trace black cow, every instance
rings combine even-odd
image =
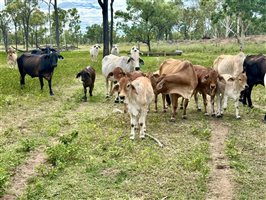
[[[241,95],[242,99],[241,100],[244,105],[246,105],[248,100],[248,106],[252,108],[253,107],[251,99],[251,94],[253,86],[255,85],[255,86],[259,84],[264,85],[264,79],[266,72],[266,56],[265,56],[261,54],[259,55],[249,55],[245,58],[243,66],[245,73],[246,71],[247,79],[247,83],[249,87],[242,92]]]
[[[82,82],[83,80],[84,94],[84,101],[87,101],[87,89],[85,88],[89,87],[90,88],[89,90],[90,96],[92,96],[92,92],[94,87],[94,84],[96,76],[95,70],[91,67],[89,66],[85,68],[76,75],[76,79],[77,78],[81,77]]]
[[[51,52],[53,53],[37,55],[39,54],[22,54],[17,60],[19,70],[20,74],[20,84],[21,86],[25,85],[25,75],[27,74],[31,76],[32,78],[37,77],[39,77],[41,88],[42,90],[43,88],[43,78],[45,78],[48,82],[50,91],[50,95],[54,95],[53,91],[52,90],[51,82],[54,69],[57,65],[58,58],[59,59],[63,59],[63,56],[60,55],[56,52]]]
[[[35,49],[31,51],[31,54],[35,54],[39,55],[44,54],[50,54],[52,52],[56,52],[56,50],[52,48],[48,47],[44,47],[46,48],[41,48]]]

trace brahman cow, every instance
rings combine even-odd
[[[211,98],[211,113],[213,117],[215,115],[214,104],[214,100],[216,95],[217,87],[217,81],[223,77],[219,76],[218,72],[212,69],[203,67],[204,66],[196,65],[195,65],[193,66],[197,75],[198,80],[198,84],[195,90],[194,97],[196,105],[197,110],[201,110],[198,104],[198,99],[197,94],[198,92],[202,94],[204,107],[204,113],[205,115],[209,115],[208,111],[207,110],[207,96],[208,94]]]
[[[189,101],[198,83],[198,81],[196,73],[192,64],[188,61],[176,61],[176,66],[172,66],[175,68],[175,73],[166,75],[162,73],[160,82],[156,85],[156,89],[155,93],[170,94],[172,106],[172,113],[171,120],[175,120],[176,117],[177,101],[179,97],[183,97],[185,99],[184,102],[184,107],[183,114],[182,118],[185,119],[186,117],[186,109]]]
[[[132,81],[127,77],[124,77],[119,80],[119,83],[114,86],[114,90],[119,91],[119,95],[122,97],[125,97],[125,103],[127,103],[128,109],[129,115],[130,113],[131,123],[131,130],[130,139],[134,139],[135,137],[135,131],[139,124],[140,130],[140,138],[144,138],[145,137],[146,127],[146,118],[148,110],[149,105],[152,101],[154,97],[153,89],[150,80],[146,77],[139,77]]]
[[[242,100],[241,100],[244,105],[248,104],[249,107],[253,107],[251,98],[251,94],[254,84],[255,86],[258,84],[264,85],[266,88],[266,56],[262,55],[248,55],[245,60],[244,63],[244,70],[247,76],[247,83],[249,87],[244,91],[242,92],[241,97],[242,95]]]
[[[16,67],[17,59],[17,55],[15,50],[11,48],[9,48],[7,52],[7,61],[8,65],[12,68],[15,68]]]
[[[231,76],[233,75],[228,74],[224,74],[220,75],[225,79],[222,81],[218,81],[217,98],[217,117],[221,117],[221,116],[223,113],[223,111],[221,107],[223,101],[223,109],[226,109],[227,107],[227,101],[228,97],[232,98],[234,100],[235,108],[235,114],[237,119],[240,119],[239,109],[238,104],[239,106],[239,100],[240,92],[244,90],[247,86],[247,78],[245,73],[241,73],[236,77]]]
[[[118,45],[113,45],[111,50],[111,54],[114,55],[119,56],[119,50]]]
[[[27,74],[31,76],[32,78],[35,77],[39,77],[41,89],[43,89],[43,77],[47,80],[49,85],[50,95],[54,95],[51,84],[53,72],[55,67],[57,66],[57,63],[58,59],[63,59],[63,56],[59,55],[58,53],[53,51],[49,54],[43,54],[39,55],[33,54],[22,54],[17,60],[19,70],[20,74],[20,84],[21,86],[25,85],[25,75]]]
[[[90,48],[90,55],[92,60],[95,61],[96,61],[98,56],[99,50],[101,47],[99,44],[96,44]]]
[[[102,59],[102,74],[105,76],[106,80],[106,97],[109,97],[110,94],[112,89],[114,79],[113,76],[109,76],[108,78],[109,73],[113,71],[115,67],[119,67],[126,73],[131,72],[136,70],[140,70],[140,64],[144,64],[143,60],[139,58],[137,59],[132,58],[134,57],[122,56],[116,56],[111,54],[106,56]],[[110,91],[109,90],[109,81],[111,82]]]
[[[82,83],[83,81],[84,95],[84,101],[87,101],[87,87],[89,87],[89,90],[90,96],[93,96],[92,93],[94,86],[94,84],[96,76],[95,69],[92,67],[89,66],[85,68],[79,72],[76,76],[76,78],[77,78],[81,77]]]
[[[158,110],[158,106],[157,105],[158,101],[158,97],[159,93],[157,93],[156,86],[160,81],[161,79],[161,75],[171,74],[174,73],[180,69],[175,67],[179,66],[177,65],[182,62],[181,60],[173,59],[167,59],[162,63],[157,71],[153,73],[148,73],[148,77],[151,81],[154,90],[155,98],[154,100],[155,104],[155,112],[159,111]],[[165,102],[166,99],[168,106],[172,105],[171,104],[171,101],[169,95],[167,94],[163,94],[162,92],[163,110],[165,113],[167,109]]]
[[[239,75],[239,74],[243,72],[243,65],[245,57],[246,57],[244,53],[242,52],[238,53],[240,54],[234,55],[221,55],[216,58],[213,63],[213,69],[217,71],[220,75],[225,74],[229,74],[235,77]]]

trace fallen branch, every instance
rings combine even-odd
[[[145,135],[149,137],[153,140],[157,142],[160,147],[161,147],[165,146],[156,138],[146,133]]]

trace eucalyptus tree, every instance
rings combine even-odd
[[[78,14],[78,10],[76,8],[72,8],[67,11],[68,15],[69,28],[69,32],[70,32],[72,36],[71,38],[73,38],[73,45],[76,41],[78,47],[78,45],[80,34],[80,28],[81,30],[80,23],[81,23],[80,19],[80,15]]]
[[[105,55],[109,55],[109,32],[108,15],[108,0],[98,0],[98,2],[101,8],[102,8],[103,24],[103,41],[104,45],[103,52],[103,58]]]
[[[52,26],[51,26],[54,38],[57,38],[56,33],[57,35],[57,32],[62,36],[64,32],[64,28],[66,27],[67,21],[68,20],[67,17],[67,11],[63,9],[59,8],[58,7],[57,14],[58,20],[58,24],[56,24],[56,15],[54,10],[52,13]],[[57,44],[57,41],[56,42]]]
[[[88,26],[86,27],[86,31],[84,35],[85,38],[89,40],[90,43],[102,43],[103,41],[103,29],[102,25],[94,24],[90,26]]]
[[[32,13],[32,17],[30,22],[35,38],[35,45],[37,49],[38,45],[38,32],[40,31],[42,24],[43,26],[46,22],[46,17],[45,13],[41,11],[38,9],[37,9]]]
[[[3,43],[4,41],[5,51],[9,50],[8,49],[8,34],[9,28],[8,24],[9,22],[8,13],[4,10],[2,11],[0,11],[0,29],[2,33]]]

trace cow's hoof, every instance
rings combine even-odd
[[[114,103],[119,103],[119,100],[115,100]]]
[[[170,122],[175,122],[177,120],[173,117],[171,117],[170,120]]]
[[[163,111],[164,113],[167,112],[167,109],[164,109]]]
[[[140,135],[140,138],[143,139],[145,138],[145,135]]]
[[[223,116],[221,114],[217,114],[216,116],[217,118],[221,118]]]
[[[200,112],[201,110],[201,108],[197,108],[197,111]]]
[[[251,109],[255,107],[252,105],[250,105],[249,108],[251,108]]]
[[[106,98],[110,98],[110,96],[108,95],[106,95]]]
[[[209,113],[204,113],[205,116],[209,116]]]
[[[50,96],[54,96],[54,93],[50,93]]]
[[[182,115],[182,119],[187,119],[187,116],[186,115]]]
[[[236,116],[236,119],[241,119],[241,117],[240,116]]]
[[[136,138],[134,136],[130,136],[130,140],[134,140]]]
[[[214,117],[215,117],[215,113],[212,113],[211,116]]]

